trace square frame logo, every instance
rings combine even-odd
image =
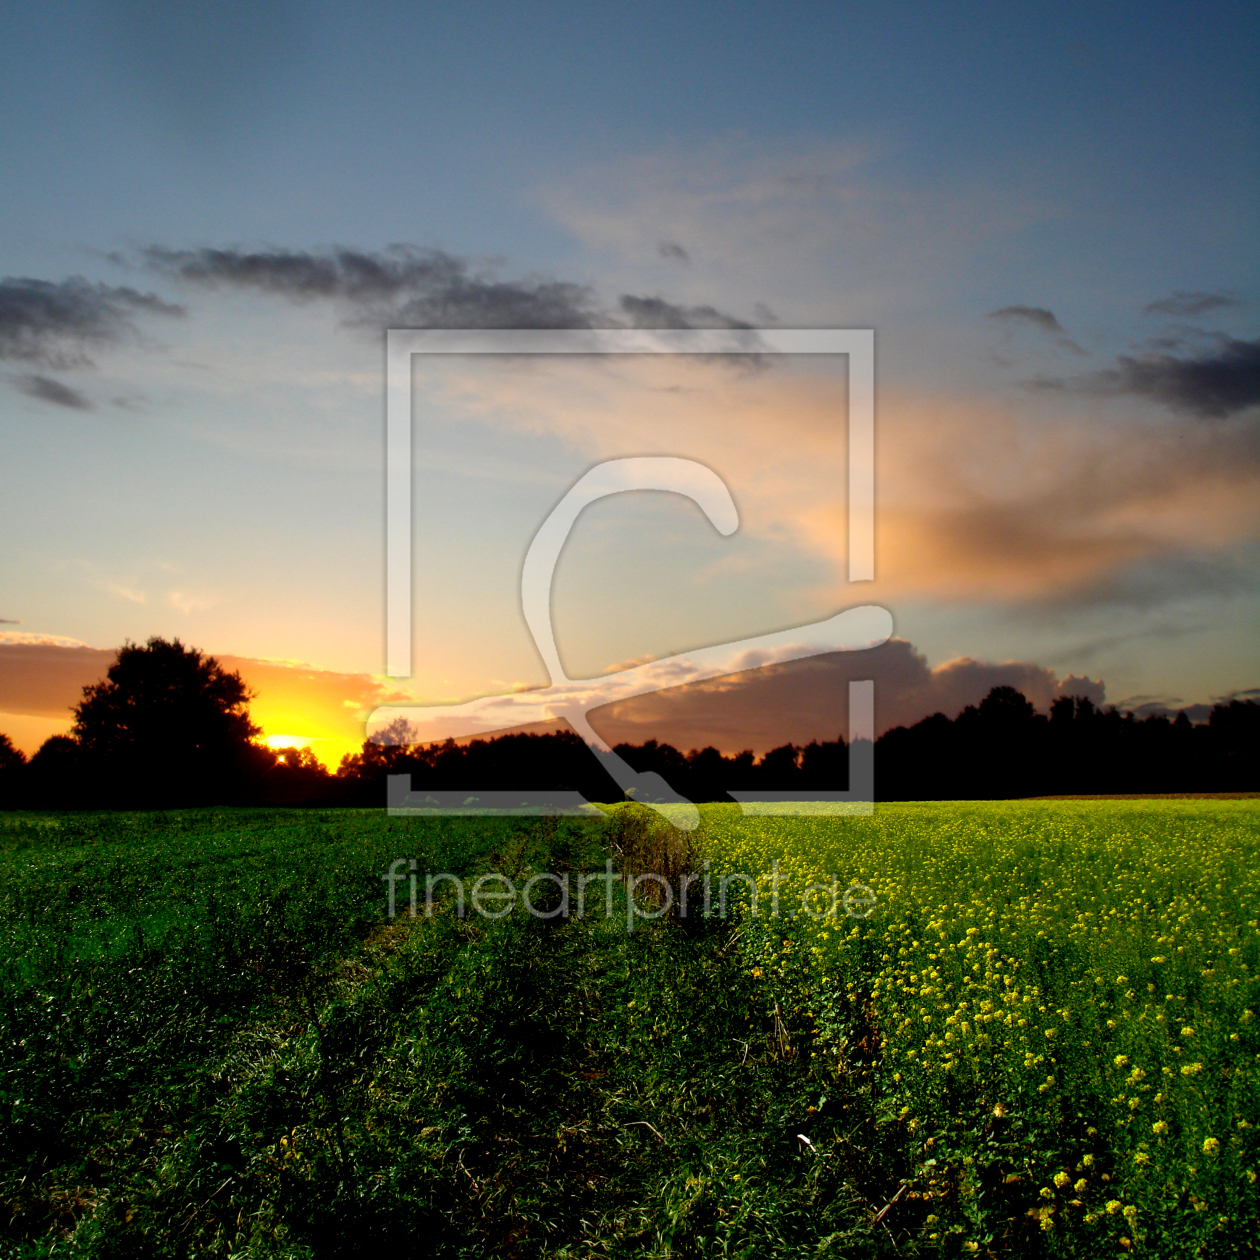
[[[405,721],[454,723],[462,736],[486,736],[536,722],[565,719],[599,755],[605,768],[626,793],[687,830],[699,823],[698,810],[655,773],[639,774],[612,751],[589,724],[587,712],[615,701],[731,673],[730,660],[746,652],[772,653],[775,664],[831,652],[868,649],[886,641],[893,631],[890,613],[875,605],[856,606],[821,622],[683,654],[593,679],[569,679],[560,663],[551,628],[551,578],[564,541],[584,506],[606,495],[633,489],[669,490],[693,498],[721,533],[733,533],[739,521],[728,487],[710,468],[690,459],[633,456],[598,463],[574,484],[540,526],[522,567],[522,611],[552,680],[549,688],[511,695],[510,715],[504,697],[490,696],[456,706],[382,706],[368,717],[369,738],[388,740],[383,731]],[[409,678],[412,669],[413,443],[412,374],[414,356],[674,355],[735,357],[845,355],[848,360],[848,581],[863,582],[874,578],[874,330],[741,328],[713,330],[572,329],[552,330],[389,329],[386,346],[386,675]],[[848,790],[810,793],[729,792],[747,814],[870,815],[873,811],[874,682],[866,679],[849,683]],[[390,775],[388,811],[403,814],[590,812],[594,807],[576,792],[410,793],[410,775]]]

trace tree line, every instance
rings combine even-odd
[[[0,734],[0,809],[171,808],[204,805],[384,805],[388,775],[409,774],[412,792],[575,791],[595,802],[623,799],[602,757],[573,732],[505,734],[496,738],[422,746],[407,742],[405,725],[387,731],[385,742],[368,741],[330,774],[308,749],[267,749],[247,711],[251,694],[239,674],[225,671],[214,658],[174,641],[152,638],[144,645],[125,644],[102,682],[85,687],[70,735],[50,737],[29,760]],[[1002,685],[952,719],[940,713],[881,735],[874,748],[877,800],[1018,798],[1026,796],[1259,791],[1260,787],[1260,704],[1247,699],[1217,703],[1204,724],[1157,714],[1139,719],[1080,697],[1062,697],[1043,715],[1016,689]],[[750,750],[727,756],[713,747],[684,752],[655,740],[613,750],[638,772],[656,771],[682,796],[697,802],[729,800],[729,791],[817,792],[848,789],[848,746],[840,739],[780,746],[758,757]]]

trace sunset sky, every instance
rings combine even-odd
[[[1009,680],[1043,707],[1066,688],[1144,712],[1260,693],[1260,10],[1247,3],[619,5],[191,3],[18,1],[0,19],[0,728],[29,752],[70,722],[69,708],[125,641],[175,635],[243,671],[266,734],[299,737],[330,765],[362,740],[366,713],[385,701],[453,702],[548,682],[519,610],[520,563],[533,533],[570,484],[597,461],[630,455],[686,455],[718,471],[738,504],[741,528],[724,539],[689,501],[654,491],[604,500],[582,516],[556,573],[554,616],[562,656],[574,677],[815,621],[856,603],[880,603],[893,613],[896,639],[862,658],[821,660],[607,716],[618,738],[657,734],[732,748],[830,732],[839,680],[875,677],[879,726],[958,708]],[[414,677],[384,678],[384,328],[702,326],[874,328],[877,352],[877,580],[850,585],[845,570],[843,360],[431,361],[416,374]]]

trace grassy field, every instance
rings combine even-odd
[[[603,819],[391,819],[381,811],[195,811],[165,815],[0,815],[0,1074],[0,1254],[22,1256],[353,1256],[381,1251],[440,1256],[1250,1255],[1259,1207],[1260,1037],[1256,1036],[1260,812],[1257,802],[1182,800],[882,805],[874,818],[742,818],[735,807],[711,806],[691,842],[661,831],[635,806]],[[711,911],[727,879],[728,917],[659,915],[627,932],[622,892],[610,917],[459,916],[447,889],[431,917],[387,919],[384,872],[397,857],[461,875],[597,872],[611,856],[619,869],[694,871],[693,910],[709,874]]]
[[[710,812],[706,845],[725,869],[762,871],[759,916],[749,917],[738,945],[753,975],[807,1024],[809,1053],[826,1059],[837,1080],[870,1101],[876,1119],[865,1141],[902,1159],[899,1223],[951,1251],[1030,1250],[1035,1228],[1051,1253],[1093,1255],[1143,1250],[1156,1255],[1243,1254],[1254,1246],[1260,1164],[1260,1038],[1257,1034],[1260,892],[1260,813],[1254,801],[1123,801],[904,805],[881,808],[876,818],[834,825],[814,820],[742,820],[734,809]],[[849,902],[857,917],[769,919],[770,863],[780,862],[779,899],[787,914],[804,903],[817,913],[830,905],[829,883],[864,886]]]

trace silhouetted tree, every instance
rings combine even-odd
[[[996,687],[978,705],[968,706],[953,720],[938,712],[909,727],[892,728],[879,739],[875,759],[878,800],[997,799],[1041,795],[1256,791],[1260,786],[1260,704],[1249,700],[1216,705],[1208,723],[1193,725],[1184,714],[1143,718],[1096,706],[1086,697],[1058,697],[1047,717],[1014,687]],[[393,742],[366,742],[361,752],[344,758],[337,777],[348,801],[371,805],[384,803],[387,774],[410,773],[413,792],[521,788],[565,788],[579,791],[590,800],[615,801],[622,795],[580,738],[570,731],[541,735],[508,734],[495,739],[421,746],[407,743],[415,732],[402,721],[382,735]],[[727,800],[731,790],[812,793],[848,787],[848,747],[839,739],[805,746],[783,745],[756,759],[749,750],[728,758],[711,746],[684,754],[668,743],[618,744],[616,753],[640,772],[655,770],[677,791],[692,801]]]
[[[54,735],[45,740],[26,765],[16,772],[18,784],[15,794],[15,803],[22,807],[50,808],[74,808],[84,803],[87,791],[82,770],[82,753],[77,741],[67,735]]]
[[[0,776],[25,764],[27,760],[25,754],[15,747],[7,734],[0,733]]]
[[[9,807],[16,802],[16,796],[19,789],[20,773],[25,766],[27,760],[25,754],[15,747],[7,734],[0,733],[0,808]]]
[[[84,688],[84,700],[75,708],[74,738],[81,752],[83,764],[103,804],[130,804],[144,807],[229,801],[241,797],[247,780],[275,760],[251,741],[261,732],[251,720],[246,706],[252,695],[238,673],[225,671],[217,660],[179,642],[153,637],[143,646],[127,643],[119,652],[104,681]]]
[[[758,764],[758,779],[757,786],[769,791],[789,791],[799,785],[799,766],[800,750],[794,745],[789,743],[770,750],[763,756]]]

